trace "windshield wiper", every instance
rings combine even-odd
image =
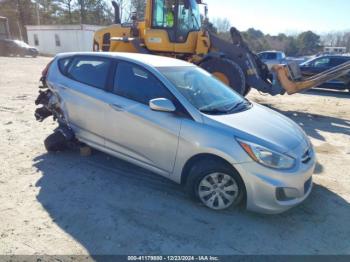
[[[229,107],[203,107],[198,110],[201,112],[207,114],[225,114],[232,113],[236,111],[240,111],[241,109],[246,108],[246,107],[251,105],[251,103],[246,99],[244,100],[243,100],[234,104],[233,106]],[[238,110],[239,108],[240,110]]]
[[[228,110],[222,110],[215,108],[211,109],[203,109],[199,111],[205,114],[225,114],[229,112]]]

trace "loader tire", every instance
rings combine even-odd
[[[245,76],[243,71],[239,65],[231,60],[223,58],[215,58],[204,61],[200,66],[202,68],[215,76],[224,83],[229,86],[235,91],[243,96],[247,94],[248,92],[246,85]]]
[[[44,142],[46,150],[49,152],[57,152],[65,150],[67,147],[67,141],[65,137],[62,133],[62,132],[57,131],[47,137]]]

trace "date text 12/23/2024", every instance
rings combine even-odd
[[[215,256],[128,256],[127,259],[129,261],[219,261],[219,258]]]

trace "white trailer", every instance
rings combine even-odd
[[[92,25],[27,25],[26,28],[29,45],[33,46],[37,48],[41,54],[52,55],[59,53],[65,52],[88,51],[92,51],[92,47],[94,32],[102,28],[103,27]]]

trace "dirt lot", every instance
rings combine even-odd
[[[350,254],[350,94],[342,92],[315,91],[290,97],[271,97],[252,92],[248,98],[271,107],[288,116],[301,125],[311,138],[316,149],[319,161],[314,178],[315,186],[311,196],[301,205],[283,214],[275,216],[260,215],[242,210],[231,210],[223,212],[213,212],[189,200],[177,185],[143,170],[111,157],[96,152],[90,157],[81,157],[78,152],[67,152],[47,155],[42,142],[56,125],[50,120],[40,123],[36,122],[33,115],[39,75],[50,58],[0,58],[0,249],[1,254],[201,254]]]

